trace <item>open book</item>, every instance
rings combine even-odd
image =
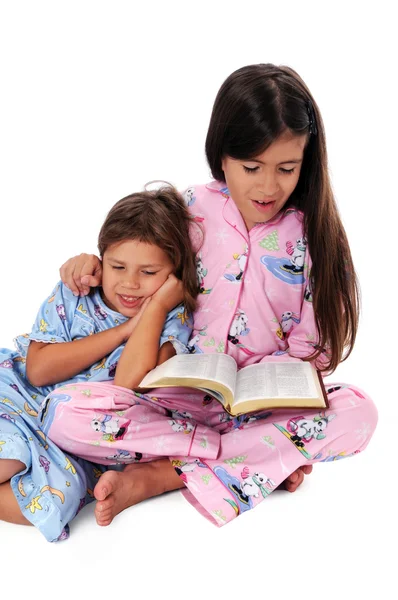
[[[245,367],[238,371],[236,361],[227,354],[208,354],[176,355],[148,373],[141,382],[138,389],[161,387],[182,387],[197,388],[217,399],[231,416],[235,416],[264,409],[285,408],[328,408],[327,397],[321,376],[309,362],[290,362],[286,361],[266,362]]]

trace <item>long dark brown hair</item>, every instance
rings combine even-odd
[[[133,240],[158,246],[165,252],[174,266],[174,274],[182,281],[184,290],[184,305],[186,310],[193,312],[196,306],[196,299],[199,290],[196,269],[195,253],[192,247],[190,237],[191,227],[197,226],[190,215],[183,198],[174,187],[167,184],[155,190],[148,190],[132,194],[118,201],[109,212],[101,228],[98,239],[98,247],[101,258],[110,245],[127,240]]]
[[[326,145],[324,127],[319,109],[307,87],[298,74],[290,67],[267,64],[245,66],[231,74],[221,86],[215,101],[206,140],[206,155],[213,177],[218,180],[225,181],[221,160],[227,156],[241,160],[253,158],[264,152],[277,138],[287,131],[297,135],[308,135],[299,181],[285,206],[294,206],[304,212],[304,232],[312,261],[310,277],[316,326],[319,338],[316,350],[308,359],[314,360],[324,349],[330,362],[324,370],[333,370],[352,352],[358,326],[359,308],[359,287],[345,231],[341,221],[332,190],[328,170]]]

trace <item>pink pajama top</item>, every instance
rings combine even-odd
[[[263,360],[274,361],[291,357],[295,360],[311,355],[318,343],[309,280],[311,262],[303,232],[303,212],[291,207],[283,210],[270,221],[256,225],[248,232],[240,212],[231,197],[225,183],[214,181],[208,184],[189,187],[183,194],[186,202],[196,221],[203,224],[205,232],[204,241],[197,258],[197,272],[200,285],[200,293],[194,319],[194,327],[188,346],[190,351],[198,353],[224,352],[234,357],[240,368]],[[327,357],[322,353],[315,363],[319,368]]]

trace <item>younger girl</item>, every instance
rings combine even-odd
[[[121,200],[111,209],[100,231],[98,245],[103,265],[102,286],[94,289],[84,298],[77,298],[61,281],[41,307],[31,333],[16,338],[17,352],[0,349],[0,518],[23,523],[30,522],[37,526],[50,542],[66,534],[65,526],[90,497],[101,470],[94,465],[77,460],[59,450],[47,436],[42,426],[43,420],[49,423],[54,414],[44,399],[58,382],[83,382],[81,398],[89,398],[88,382],[116,379],[125,384],[139,382],[148,371],[176,353],[186,353],[191,330],[190,313],[194,310],[198,291],[195,260],[189,237],[191,219],[181,196],[170,186],[135,194]],[[139,460],[142,453],[118,453],[111,442],[121,441],[125,435],[127,420],[116,414],[110,418],[94,416],[89,427],[92,434],[101,432],[106,450],[96,447],[102,462],[112,463]],[[200,432],[200,427],[183,440],[180,452],[188,454],[193,441]],[[76,435],[81,429],[78,415],[70,425]],[[162,434],[166,438],[175,434],[165,421]],[[150,426],[143,421],[141,430],[151,433]],[[64,448],[74,454],[75,446],[71,443]],[[60,404],[68,397],[57,395]]]
[[[189,187],[185,194],[186,204],[205,229],[205,241],[198,258],[200,296],[189,346],[191,352],[225,352],[234,357],[240,367],[264,361],[269,362],[311,360],[324,372],[333,371],[353,348],[358,324],[358,298],[355,274],[347,238],[339,216],[329,180],[324,129],[319,109],[302,79],[291,68],[260,64],[241,68],[226,79],[215,100],[206,142],[207,159],[215,181],[208,184]],[[176,452],[177,443],[160,443],[155,430],[151,452],[170,459],[129,466],[122,474],[110,470],[102,476],[95,489],[97,522],[107,525],[118,512],[129,505],[168,489],[184,487],[184,494],[198,510],[220,526],[257,505],[297,468],[309,469],[313,463],[335,461],[363,450],[372,436],[378,417],[371,398],[354,386],[340,383],[327,385],[330,407],[327,411],[281,410],[230,419],[211,396],[179,389],[152,390],[150,394],[136,398],[147,411],[147,419],[153,419],[159,407],[177,409],[185,423],[176,434],[181,437],[198,422],[209,426],[196,455]],[[85,256],[68,261],[61,272],[64,280],[77,292],[101,281],[98,259]],[[90,398],[83,398],[80,387],[73,392],[74,402],[65,405],[72,415],[107,407],[108,416],[117,416],[109,389],[97,389]],[[59,433],[59,443],[75,443],[73,431]],[[208,457],[214,449],[214,431],[222,435],[218,456]],[[143,441],[137,421],[134,450],[140,453]]]

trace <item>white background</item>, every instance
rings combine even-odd
[[[276,492],[255,510],[220,530],[206,521],[176,492],[125,511],[107,530],[95,526],[92,504],[73,522],[71,539],[61,544],[48,544],[35,529],[0,524],[0,590],[18,599],[51,590],[60,597],[112,596],[213,598],[223,590],[237,598],[278,597],[366,598],[394,596],[397,527],[396,504],[397,487],[395,431],[398,417],[395,368],[397,256],[396,231],[397,109],[391,87],[396,71],[392,41],[396,36],[388,2],[249,2],[101,2],[41,2],[0,4],[0,203],[0,316],[0,345],[10,347],[15,335],[29,330],[39,306],[58,279],[58,268],[68,257],[83,251],[96,252],[96,236],[108,209],[121,197],[142,188],[149,179],[165,179],[181,187],[210,180],[204,154],[204,142],[213,101],[222,82],[234,70],[249,63],[268,62],[291,65],[303,76],[320,107],[326,128],[332,181],[362,287],[363,311],[356,349],[330,380],[353,382],[370,393],[379,407],[379,427],[366,452],[354,459],[318,465],[296,494]]]

